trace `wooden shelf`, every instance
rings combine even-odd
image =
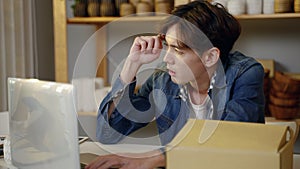
[[[121,22],[134,22],[151,21],[160,21],[164,19],[168,15],[162,15],[160,16],[139,16],[121,17],[76,17],[67,19],[67,23],[72,24],[105,24],[112,21],[117,21],[117,20]]]
[[[237,18],[241,20],[256,19],[283,19],[296,18],[300,18],[300,13],[280,13],[276,14],[265,14],[249,15],[240,15],[236,16]]]
[[[164,19],[167,15],[152,16],[135,16],[122,18],[118,17],[78,17],[70,18],[66,20],[66,0],[52,0],[53,6],[54,27],[55,33],[54,37],[55,41],[55,75],[56,81],[61,82],[65,82],[69,81],[68,76],[68,56],[67,43],[68,45],[67,38],[67,24],[92,24],[97,26],[98,28],[110,22],[118,20],[120,21],[137,22],[145,21],[150,22],[160,21]],[[300,13],[284,13],[280,14],[272,14],[264,15],[266,14],[256,15],[243,15],[235,16],[240,20],[253,20],[258,19],[256,20],[273,19],[285,19],[296,18],[300,19]],[[106,63],[104,63],[104,66],[100,66],[101,69],[97,75],[105,77],[106,75]],[[101,47],[104,48],[106,47],[104,43]]]
[[[76,17],[67,19],[67,23],[72,24],[105,24],[109,22],[118,20],[122,22],[125,21],[131,22],[148,21],[159,21],[165,18],[167,16],[161,15],[163,16],[138,16],[124,17],[123,16],[121,20],[120,17]],[[268,14],[248,15],[239,15],[235,17],[240,20],[260,19],[281,19],[296,18],[300,18],[300,13],[282,13],[278,14]]]
[[[103,23],[107,23],[118,19],[120,17],[73,17],[75,18],[71,18],[67,19],[67,23],[72,24],[90,24]]]

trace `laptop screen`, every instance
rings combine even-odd
[[[12,163],[15,167],[27,169],[56,168],[66,168],[79,169],[79,156],[77,122],[76,113],[73,98],[73,87],[71,84],[67,84],[30,79],[8,78],[8,85],[9,111],[9,131],[11,146],[11,155]]]

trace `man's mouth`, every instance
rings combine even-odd
[[[169,69],[169,72],[168,72],[170,76],[175,76],[176,73],[174,73],[176,72]]]

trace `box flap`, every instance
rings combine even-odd
[[[256,123],[236,122],[222,121],[206,120],[202,120],[190,119],[184,127],[169,145],[167,145],[167,149],[171,149],[175,146],[190,147],[196,147],[216,149],[222,149],[239,150],[267,152],[278,152],[286,143],[286,135],[288,130],[288,126],[279,126],[260,124]]]

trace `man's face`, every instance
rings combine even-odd
[[[171,76],[172,81],[178,84],[185,84],[191,82],[195,82],[199,81],[206,71],[206,70],[200,58],[192,49],[179,47],[178,42],[179,37],[178,37],[177,33],[178,33],[177,29],[178,29],[176,25],[172,25],[168,30],[165,37],[167,49],[166,55],[164,57],[164,62],[166,62],[169,75]]]

